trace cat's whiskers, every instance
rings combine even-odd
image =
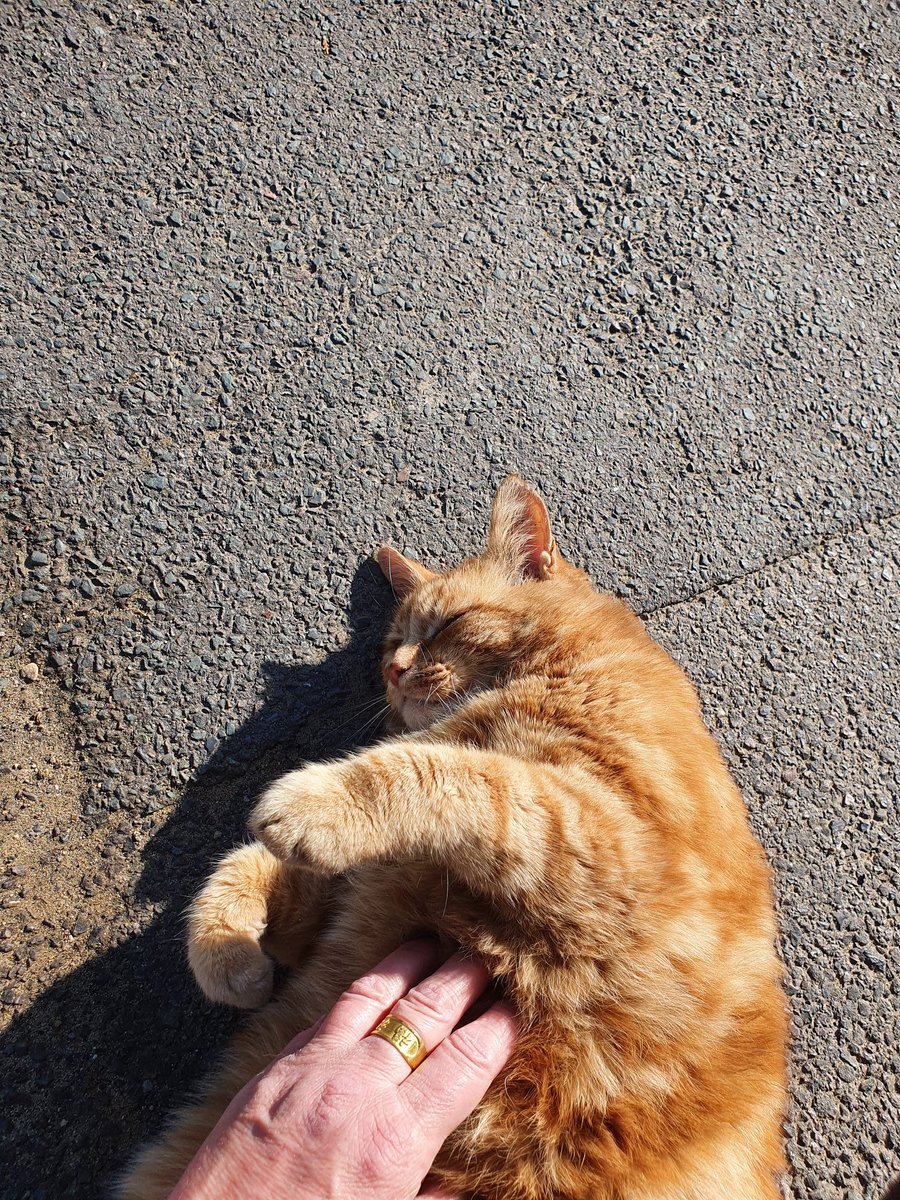
[[[363,724],[355,733],[351,735],[351,739],[355,740],[359,737],[390,711],[390,706],[385,702],[380,709]]]
[[[465,704],[475,693],[476,688],[466,689],[460,692],[451,692],[448,696],[438,701],[443,709],[443,716],[449,716]]]
[[[433,695],[436,688],[440,686],[441,680],[438,678],[434,680],[431,686],[427,697],[424,703],[426,707],[430,704]]]
[[[386,712],[389,708],[382,696],[376,696],[375,698],[363,704],[349,715],[345,720],[331,730],[333,734],[339,732],[352,722],[356,720],[366,712],[376,706],[381,705]]]

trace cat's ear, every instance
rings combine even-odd
[[[501,562],[518,579],[545,580],[556,574],[560,560],[550,526],[548,513],[541,497],[517,475],[510,475],[501,484],[493,501],[486,555]]]
[[[416,586],[435,577],[435,573],[391,547],[383,545],[374,555],[383,573],[388,580],[396,597],[402,601]]]

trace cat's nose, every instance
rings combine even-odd
[[[385,675],[389,682],[398,687],[402,676],[406,673],[407,668],[400,666],[396,661],[392,661],[386,669]]]

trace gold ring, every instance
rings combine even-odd
[[[401,1055],[413,1070],[420,1065],[427,1055],[427,1050],[423,1041],[419,1034],[407,1024],[393,1015],[389,1015],[372,1031],[372,1035],[381,1038],[391,1044]]]

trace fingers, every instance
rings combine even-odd
[[[428,1051],[438,1046],[451,1032],[456,1024],[485,989],[490,979],[489,973],[483,963],[457,953],[434,973],[413,987],[391,1007],[390,1012],[411,1027],[423,1040]],[[399,1083],[409,1075],[410,1067],[399,1051],[379,1037],[367,1037],[360,1046],[360,1056],[364,1064],[372,1066],[381,1081]]]
[[[475,1108],[512,1053],[518,1031],[518,1022],[514,1012],[505,1002],[499,1002],[474,1021],[450,1034],[399,1088],[399,1098],[415,1127],[434,1135],[441,1141]]]
[[[439,944],[434,939],[419,939],[400,947],[377,966],[350,986],[342,995],[321,1023],[318,1036],[320,1040],[328,1040],[334,1048],[350,1047],[364,1039],[405,993],[439,965],[443,957]]]

